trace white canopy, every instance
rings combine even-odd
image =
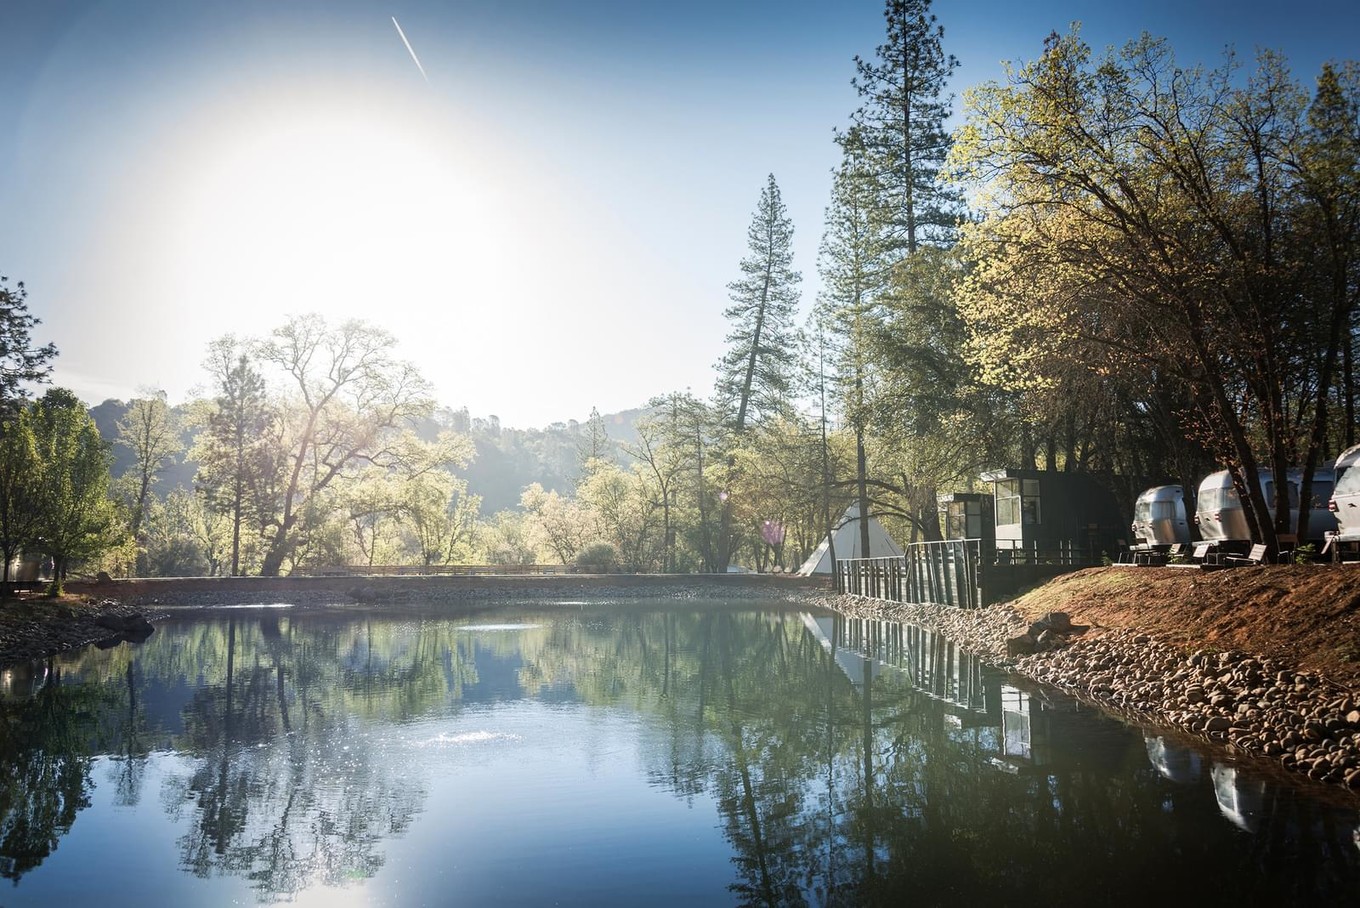
[[[830,540],[834,538],[836,559],[840,560],[867,557],[903,556],[903,550],[888,534],[878,521],[871,516],[867,520],[870,549],[867,555],[862,552],[858,504],[852,504],[835,526],[830,539],[824,539],[798,570],[799,575],[827,574],[831,572]]]

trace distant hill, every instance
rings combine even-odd
[[[129,403],[113,399],[108,399],[97,406],[90,408],[89,412],[101,436],[111,444],[114,457],[111,475],[116,479],[135,467],[135,455],[131,449],[119,442],[117,423],[125,417]],[[162,471],[152,490],[162,497],[176,487],[192,489],[198,464],[181,455],[175,462]],[[192,442],[194,436],[188,431],[181,433],[181,440],[186,450]],[[182,415],[182,408],[171,408],[177,416]]]
[[[527,486],[538,481],[545,489],[568,493],[579,478],[588,441],[587,424],[575,420],[553,423],[542,429],[503,428],[495,417],[470,417],[466,409],[455,411],[443,410],[436,414],[436,423],[470,435],[476,447],[476,459],[458,474],[468,481],[469,491],[482,496],[482,514],[518,508],[521,492]],[[648,410],[639,408],[601,416],[612,459],[621,465],[632,460],[624,449],[638,442],[636,423]]]

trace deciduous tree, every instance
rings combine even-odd
[[[179,437],[177,423],[168,405],[164,391],[154,391],[143,397],[130,401],[123,418],[117,422],[118,441],[132,451],[134,457],[132,498],[130,505],[129,532],[141,544],[142,525],[152,485],[159,475],[185,449]]]
[[[211,376],[215,393],[204,431],[198,434],[192,456],[199,464],[195,483],[213,512],[227,516],[231,527],[229,570],[231,577],[242,574],[242,530],[249,522],[259,527],[264,509],[263,499],[279,469],[279,450],[267,444],[276,413],[269,400],[265,381],[243,343],[229,334],[212,343],[204,365]]]
[[[291,389],[290,405],[284,410],[285,425],[276,454],[283,468],[273,511],[261,516],[268,530],[261,574],[275,576],[304,540],[310,524],[326,515],[325,493],[347,470],[362,462],[392,464],[399,453],[389,446],[398,428],[432,411],[428,385],[413,365],[394,358],[395,339],[385,331],[356,319],[331,328],[319,315],[293,318],[259,345],[258,358],[278,369]]]
[[[109,496],[111,453],[109,444],[102,438],[82,402],[65,389],[51,389],[34,406],[33,425],[41,471],[38,496],[41,519],[38,531],[41,547],[53,557],[55,578],[60,584],[73,561],[93,557],[116,542],[118,531],[115,508]]]

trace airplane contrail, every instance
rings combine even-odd
[[[428,83],[428,77],[410,42],[395,17],[393,16],[392,21],[398,33],[415,64],[421,73],[424,80]]]

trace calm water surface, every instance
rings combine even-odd
[[[385,612],[258,610],[172,615],[146,644],[83,652],[47,666],[15,667],[0,676],[0,905],[216,905],[290,902],[297,905],[780,905],[1357,904],[1360,872],[1355,801],[1320,802],[1312,789],[1274,783],[1173,740],[1143,733],[1061,699],[1032,694],[939,638],[911,626],[745,606],[577,603],[502,609],[480,618],[445,618],[437,608]]]

